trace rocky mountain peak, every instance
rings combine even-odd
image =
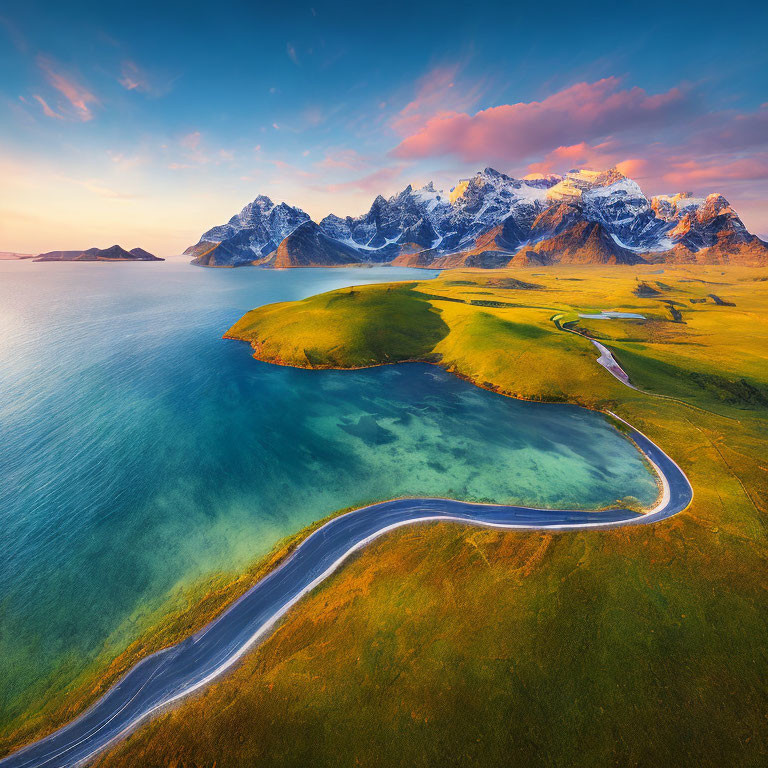
[[[726,199],[717,193],[699,199],[688,192],[647,198],[638,184],[614,167],[605,170],[573,169],[564,174],[531,174],[519,180],[490,167],[459,181],[447,195],[430,182],[417,189],[411,184],[388,198],[377,194],[367,213],[356,217],[329,214],[318,224],[302,226],[311,220],[305,212],[261,195],[228,222],[205,232],[199,244],[187,250],[202,264],[273,264],[278,245],[295,234],[280,255],[295,264],[349,261],[389,263],[406,254],[417,265],[457,266],[466,263],[465,257],[485,266],[499,266],[524,252],[527,259],[547,263],[562,260],[608,263],[670,258],[742,260],[753,264],[768,260],[768,246],[750,234]],[[310,252],[315,247],[318,252],[316,260]]]
[[[268,196],[262,195],[258,195],[250,205],[260,208],[262,210],[268,210],[275,206],[273,202]]]
[[[563,180],[563,176],[558,174],[531,173],[525,176],[520,180],[529,186],[538,188],[547,189],[553,186]]]
[[[609,186],[628,179],[616,169],[612,169],[597,171],[589,169],[573,169],[567,172],[560,181],[549,188],[548,198],[552,201],[578,201],[585,192],[600,187]]]
[[[722,194],[714,193],[707,196],[703,204],[699,206],[697,213],[699,220],[708,220],[720,215],[731,215],[736,216],[735,212],[726,198]]]

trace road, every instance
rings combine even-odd
[[[142,721],[219,676],[268,633],[273,626],[299,599],[334,572],[347,557],[381,535],[400,526],[440,520],[511,529],[585,529],[649,524],[671,516],[686,508],[694,495],[686,476],[673,460],[645,436],[628,425],[629,433],[658,472],[662,488],[661,498],[653,509],[642,515],[622,508],[596,512],[551,510],[499,505],[476,504],[436,498],[402,499],[379,503],[335,517],[312,534],[277,568],[266,576],[208,625],[185,641],[149,656],[135,666],[84,713],[60,729],[0,761],[0,768],[56,768],[83,764],[136,727]]]

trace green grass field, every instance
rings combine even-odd
[[[431,524],[393,532],[362,552],[288,614],[273,635],[224,678],[142,728],[97,761],[102,766],[615,766],[762,766],[768,763],[768,526],[768,319],[768,282],[763,269],[667,268],[661,276],[648,267],[583,268],[446,272],[437,280],[349,289],[251,311],[226,334],[252,342],[257,358],[302,367],[355,367],[415,359],[431,361],[480,385],[512,396],[609,408],[648,434],[679,463],[692,481],[696,497],[687,512],[645,528],[561,533],[491,531],[452,524]],[[118,667],[199,627],[284,555],[285,548],[238,579],[203,586],[180,607],[171,623],[149,625],[142,644],[121,657]],[[81,682],[66,705],[56,701],[6,743],[44,731],[92,698],[117,673]],[[626,388],[596,363],[597,352],[587,339],[558,328],[553,318],[606,343],[643,393]],[[580,319],[579,314],[612,309],[645,314],[647,321]],[[647,299],[634,294],[640,279],[660,292]],[[669,302],[680,311],[682,323],[672,318]],[[516,279],[542,287],[518,287]]]

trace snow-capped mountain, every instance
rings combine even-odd
[[[647,198],[638,184],[614,168],[602,171],[579,169],[559,174],[534,174],[519,180],[488,167],[469,178],[461,179],[447,194],[430,183],[415,190],[411,185],[392,197],[376,196],[368,212],[356,217],[329,214],[319,223],[300,227],[311,220],[303,210],[259,196],[226,224],[209,229],[186,253],[195,257],[192,262],[208,266],[236,266],[248,264],[267,266],[315,265],[372,262],[445,267],[467,265],[492,267],[509,264],[592,263],[635,263],[668,260],[713,263],[768,263],[768,245],[749,233],[726,199],[716,193],[700,199],[685,193]]]
[[[262,259],[275,251],[281,242],[301,224],[310,219],[309,215],[301,209],[290,206],[283,202],[275,205],[269,197],[260,195],[226,223],[212,228],[203,234],[197,244],[188,248],[184,254],[195,256],[193,262],[209,266],[249,264]]]
[[[584,191],[580,199],[585,220],[601,224],[620,246],[638,252],[650,252],[668,249],[671,245],[665,235],[669,224],[655,215],[650,203],[636,182],[626,178],[622,178],[604,186],[596,186]]]
[[[361,216],[341,218],[332,214],[322,220],[319,225],[325,234],[360,250],[363,260],[389,261],[400,252],[396,243],[413,243],[423,248],[433,248],[440,242],[438,230],[451,208],[444,194],[436,191],[431,183],[415,191],[410,185],[400,193],[387,199],[380,195],[376,197],[367,213]]]
[[[448,218],[449,231],[445,233],[442,245],[443,251],[454,251],[472,247],[476,239],[484,232],[511,219],[519,233],[519,243],[525,242],[536,217],[548,207],[547,196],[550,183],[542,180],[517,180],[489,167],[470,178],[460,180],[451,192],[450,198],[452,210]]]

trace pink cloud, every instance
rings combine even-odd
[[[621,89],[619,78],[609,77],[593,83],[579,83],[556,93],[538,102],[521,102],[493,107],[471,115],[465,112],[450,111],[438,112],[427,119],[422,126],[405,137],[392,153],[397,157],[413,159],[439,155],[455,155],[467,162],[481,162],[496,161],[517,162],[559,146],[567,146],[628,130],[665,125],[671,117],[683,111],[690,103],[688,92],[681,88],[674,88],[662,94],[649,95],[644,89],[636,87]],[[401,120],[397,125],[405,129],[410,125]]]
[[[365,167],[367,162],[358,152],[353,149],[343,148],[334,148],[326,151],[324,159],[317,164],[318,167],[327,170],[352,170],[357,171]]]
[[[330,184],[323,188],[330,193],[349,191],[361,192],[369,194],[378,194],[382,192],[382,186],[390,183],[400,176],[401,171],[401,167],[384,167],[358,178],[342,182]]]
[[[454,67],[437,67],[421,78],[417,85],[417,94],[398,114],[392,124],[394,129],[400,133],[407,134],[417,130],[431,114],[442,110],[446,92],[454,88],[454,79],[458,70]]]
[[[724,112],[715,112],[707,115],[702,126],[700,135],[693,137],[697,144],[714,150],[723,151],[733,150],[738,151],[743,151],[768,144],[768,105],[763,104],[756,111],[746,113]]]
[[[654,188],[664,187],[672,190],[689,189],[712,191],[711,187],[731,182],[763,181],[768,178],[768,152],[756,152],[747,157],[717,151],[720,147],[710,147],[707,151],[697,142],[685,147],[669,146],[659,143],[629,149],[614,140],[595,145],[584,142],[574,145],[558,147],[547,154],[543,160],[529,165],[528,172],[548,173],[576,167],[597,169],[616,167],[625,175],[638,181],[643,180]],[[643,156],[632,156],[632,152],[638,152]]]
[[[75,110],[75,117],[84,122],[92,119],[93,115],[88,105],[100,103],[95,95],[70,77],[65,76],[55,70],[52,62],[44,56],[37,56],[37,63],[51,86],[61,93]]]
[[[618,167],[625,175],[635,178],[641,178],[645,175],[647,167],[647,159],[633,158],[629,149],[618,145],[615,140],[609,140],[593,145],[584,141],[571,145],[559,146],[547,153],[542,160],[529,164],[528,173],[544,173],[561,172],[565,169],[578,168],[599,168]]]
[[[48,117],[59,119],[65,119],[64,116],[54,111],[41,96],[37,94],[33,94],[33,98],[39,102],[43,109],[43,113]]]
[[[748,158],[726,153],[701,156],[685,149],[677,151],[659,148],[659,152],[648,157],[646,175],[642,185],[646,194],[655,194],[668,192],[689,191],[701,196],[715,192],[723,194],[735,208],[749,230],[764,235],[768,234],[768,215],[766,207],[768,196],[768,150],[751,153]]]
[[[469,86],[457,84],[461,67],[458,63],[435,67],[418,80],[416,86],[416,95],[400,111],[391,122],[392,128],[401,135],[407,136],[418,132],[436,114],[467,110],[475,105],[485,89],[484,81],[476,80]],[[383,109],[387,104],[383,101],[379,106]]]
[[[715,157],[702,159],[691,157],[674,157],[667,160],[659,176],[672,187],[700,187],[735,182],[765,181],[768,177],[768,153],[758,153],[746,158]]]

